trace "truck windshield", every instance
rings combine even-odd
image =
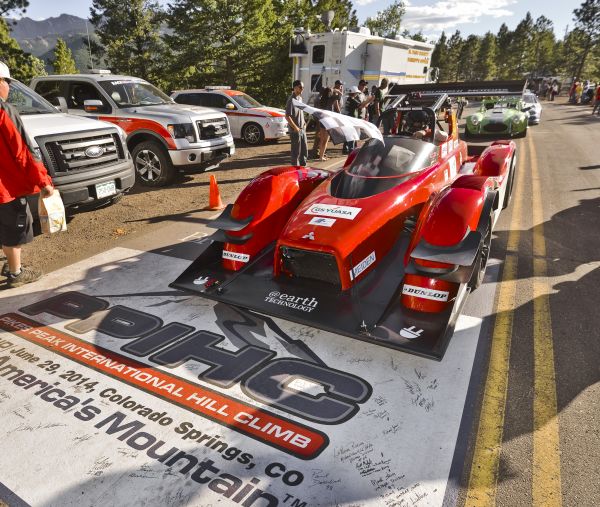
[[[236,102],[243,108],[248,108],[259,107],[263,106],[258,101],[246,94],[237,94],[230,97]]]
[[[58,113],[57,109],[35,92],[18,81],[14,80],[11,81],[9,95],[7,101],[11,104],[16,107],[20,115],[47,114],[51,114]]]
[[[139,106],[147,106],[167,104],[174,104],[173,100],[157,88],[150,84],[144,81],[122,80],[117,80],[111,81],[108,80],[99,82],[100,86],[106,91],[119,108],[125,108]]]

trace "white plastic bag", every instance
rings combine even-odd
[[[40,194],[38,202],[38,211],[42,232],[45,234],[51,234],[67,230],[66,216],[64,206],[58,190],[54,189],[52,196],[43,198],[41,194]]]

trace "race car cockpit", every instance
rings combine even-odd
[[[385,191],[412,177],[417,173],[435,164],[438,156],[438,150],[435,144],[409,137],[399,136],[386,136],[383,144],[379,140],[371,139],[361,148],[352,162],[332,179],[330,192],[332,196],[347,199],[368,197]]]
[[[392,136],[407,136],[439,144],[447,140],[448,135],[438,121],[438,115],[447,108],[448,98],[446,94],[423,94],[418,92],[404,93],[399,93],[405,86],[395,85],[391,89],[386,108],[381,115],[380,121],[384,126],[384,131],[389,130],[385,126],[392,126],[389,131]]]

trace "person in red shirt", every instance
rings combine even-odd
[[[11,76],[8,66],[0,61],[0,242],[7,260],[2,269],[2,275],[6,276],[8,287],[16,287],[38,280],[42,275],[41,271],[21,265],[21,247],[33,240],[32,218],[26,196],[38,192],[45,197],[53,194],[52,180],[42,162],[35,155],[17,110],[10,104],[6,102],[9,96]]]

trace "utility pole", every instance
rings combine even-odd
[[[88,25],[88,21],[87,19],[85,20],[88,46],[89,58],[90,62],[90,66],[91,70],[94,70],[94,67],[92,55],[90,38]]]

